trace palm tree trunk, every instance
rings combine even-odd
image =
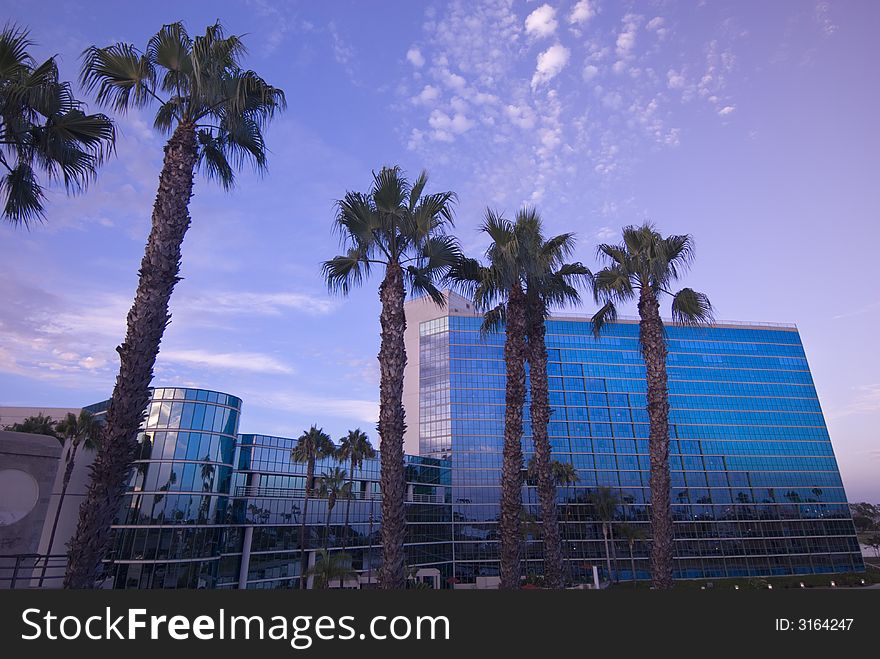
[[[55,513],[46,552],[47,556],[52,554],[53,547],[62,508],[74,467],[75,456],[79,445],[72,440],[71,441],[70,453],[65,468],[61,490],[57,507]]]
[[[182,243],[190,222],[188,206],[192,193],[197,151],[194,126],[180,123],[166,145],[163,165],[152,215],[152,227],[139,273],[139,281],[133,305],[128,315],[125,341],[116,349],[120,356],[120,368],[106,417],[104,432],[92,467],[90,483],[80,509],[78,525],[69,545],[68,565],[64,583],[64,588],[93,588],[102,572],[102,563],[111,551],[113,539],[111,527],[126,489],[137,446],[136,436],[149,400],[153,368],[165,327],[170,321],[168,306],[173,289],[178,280]]]
[[[640,342],[646,367],[647,383],[647,408],[650,426],[649,435],[651,512],[652,535],[651,558],[652,586],[657,589],[668,589],[673,587],[673,558],[674,546],[670,496],[669,445],[669,408],[666,364],[667,354],[663,323],[659,313],[659,304],[651,289],[646,286],[641,289],[638,306],[640,318]]]
[[[609,523],[609,531],[611,551],[613,567],[614,567],[612,581],[616,583],[620,580],[618,575],[619,569],[619,564],[616,549],[616,545],[613,530],[613,521]]]
[[[634,553],[634,542],[630,540],[629,546],[630,552],[631,572],[633,584],[634,589],[637,583],[637,579],[636,575]]]
[[[346,507],[344,519],[342,550],[345,553],[347,546],[349,519],[351,501],[354,495],[353,484],[354,486],[354,480],[353,476],[355,467],[355,462],[352,458],[351,464],[351,468],[349,482],[349,495],[346,502]]]
[[[306,544],[306,529],[308,509],[312,487],[312,481],[314,476],[315,458],[310,457],[307,463],[307,471],[306,475],[302,519],[300,530],[299,542],[301,558],[301,568],[299,584],[299,589],[305,589],[306,585],[306,573],[308,569],[308,556]]]
[[[530,367],[531,401],[530,411],[537,481],[537,488],[542,521],[545,585],[551,589],[560,589],[562,585],[562,557],[555,484],[553,479],[551,463],[551,448],[548,437],[548,426],[550,414],[545,337],[545,306],[541,300],[533,297],[529,302],[527,322],[528,356]]]
[[[506,333],[504,352],[506,373],[505,416],[501,482],[500,538],[500,589],[518,589],[521,585],[520,544],[523,540],[521,531],[522,511],[522,480],[523,462],[522,443],[525,390],[526,324],[524,294],[518,286],[510,290],[505,319]]]
[[[406,527],[405,516],[405,500],[406,488],[404,464],[403,439],[405,428],[405,416],[402,400],[404,368],[407,362],[404,340],[406,321],[404,313],[405,292],[402,269],[398,263],[392,262],[387,265],[385,277],[379,289],[380,305],[381,343],[378,357],[380,369],[380,406],[378,430],[380,437],[380,476],[382,521],[381,532],[383,551],[383,562],[380,573],[380,584],[383,589],[404,589],[406,584],[404,544]]]
[[[613,580],[612,579],[611,561],[610,554],[608,536],[608,527],[606,522],[602,522],[602,530],[603,534],[605,551],[606,565],[608,576],[609,581]]]

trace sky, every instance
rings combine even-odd
[[[697,245],[696,262],[683,283],[708,293],[719,318],[798,324],[850,500],[880,501],[880,353],[875,344],[880,315],[875,246],[880,244],[880,134],[877,127],[880,2],[799,0],[741,1],[472,0],[445,2],[364,1],[60,2],[30,3],[0,1],[3,16],[30,29],[36,58],[58,55],[63,76],[75,83],[82,49],[123,41],[142,47],[162,24],[182,20],[193,35],[220,18],[228,32],[242,35],[249,50],[244,64],[286,92],[289,108],[266,130],[270,172],[261,176],[243,170],[231,193],[200,177],[190,207],[193,223],[184,243],[182,272],[156,368],[155,385],[213,388],[244,398],[241,431],[295,436],[315,422],[336,437],[358,425],[373,435],[378,406],[378,279],[344,299],[327,294],[319,264],[340,251],[333,231],[334,202],[350,190],[367,191],[374,168],[397,163],[413,177],[426,168],[430,191],[456,191],[456,232],[468,254],[480,255],[487,245],[477,230],[487,205],[511,215],[524,204],[538,207],[549,233],[577,232],[576,258],[595,268],[595,244],[615,240],[624,225],[651,220],[662,233],[692,233]],[[117,152],[85,194],[71,198],[53,187],[44,223],[25,229],[0,224],[0,405],[79,406],[108,398],[119,366],[114,349],[121,340],[149,225],[165,138],[153,129],[150,108],[119,116]]]

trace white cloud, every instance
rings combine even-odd
[[[681,72],[677,72],[671,69],[667,73],[667,84],[670,89],[680,89],[684,87],[686,83],[686,79]]]
[[[538,55],[536,70],[532,78],[531,85],[533,89],[549,81],[559,74],[569,61],[570,55],[570,51],[565,47],[557,43]]]
[[[513,124],[523,129],[534,129],[536,118],[534,111],[527,105],[518,106],[514,105],[508,105],[505,109],[505,113]]]
[[[406,54],[406,60],[415,67],[420,68],[424,65],[425,61],[424,57],[418,48],[414,47],[408,50]]]
[[[462,90],[466,85],[466,80],[461,76],[451,72],[446,69],[442,69],[439,73],[438,76],[445,85],[451,89],[456,90]]]
[[[450,142],[454,140],[454,136],[462,134],[471,129],[476,123],[460,112],[455,113],[451,116],[440,110],[434,110],[429,117],[429,125],[433,129],[432,138],[438,141],[446,142]]]
[[[610,227],[606,226],[602,226],[595,232],[594,236],[596,240],[605,243],[612,241],[618,237],[618,232],[614,229]],[[616,211],[616,208],[613,209]]]
[[[627,58],[631,55],[636,43],[637,32],[641,17],[633,14],[626,14],[623,19],[624,28],[618,35],[616,42],[616,51],[618,56],[622,58]]]
[[[655,32],[660,39],[664,39],[668,36],[669,30],[666,26],[664,18],[658,16],[649,20],[645,27],[648,31]]]
[[[215,353],[204,350],[195,349],[191,350],[160,350],[159,357],[159,362],[169,362],[218,369],[244,371],[258,373],[281,373],[288,374],[292,372],[291,368],[270,355],[254,352]]]
[[[556,17],[556,10],[548,4],[544,4],[529,14],[525,21],[525,27],[526,33],[535,37],[540,38],[546,37],[551,35],[556,31],[558,24]]]
[[[577,24],[582,24],[590,20],[596,13],[595,9],[592,5],[590,0],[580,0],[573,8],[569,18],[569,22],[574,25]]]
[[[718,114],[723,117],[729,115],[735,111],[735,107],[733,106],[728,105],[718,110]]]
[[[309,294],[294,292],[259,293],[238,291],[224,291],[182,296],[179,301],[180,308],[188,312],[210,313],[234,315],[250,315],[254,314],[271,315],[278,315],[288,310],[299,311],[312,315],[322,315],[332,312],[338,303],[325,296],[314,296]]]
[[[431,85],[426,85],[419,94],[410,99],[416,104],[427,105],[438,99],[440,91],[438,88]]]
[[[589,81],[595,78],[599,73],[599,69],[596,65],[589,64],[584,67],[582,74],[584,81]]]
[[[309,416],[321,417],[322,415],[348,417],[355,419],[360,422],[373,425],[377,422],[379,406],[377,401],[371,400],[338,398],[327,396],[319,396],[299,392],[289,393],[268,393],[261,391],[250,397],[257,399],[265,406]]]

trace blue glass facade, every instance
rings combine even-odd
[[[667,326],[673,516],[676,536],[676,577],[688,578],[822,573],[864,570],[837,465],[799,334],[795,327],[720,325],[711,327]],[[626,525],[650,536],[645,368],[638,347],[638,324],[629,321],[612,324],[595,340],[587,318],[554,318],[546,323],[551,414],[549,433],[555,460],[574,465],[578,482],[559,488],[558,496],[568,577],[579,582],[592,564],[605,564],[601,527],[588,497],[599,486],[611,487],[621,501],[610,530]],[[454,578],[464,582],[497,573],[497,525],[504,408],[503,334],[480,336],[478,316],[446,314],[419,324],[419,407],[420,453],[452,461]],[[634,561],[636,578],[648,578],[647,542],[612,541],[616,576],[631,579]],[[541,572],[541,541],[526,526],[527,573]],[[537,496],[529,486],[523,488],[527,513],[537,519]],[[522,445],[528,462],[532,448],[528,418]]]
[[[707,328],[668,326],[672,494],[678,578],[708,578],[862,571],[864,567],[834,454],[799,334],[795,327],[722,325]],[[354,495],[328,512],[327,500],[314,496],[309,503],[304,548],[300,544],[306,465],[291,461],[292,438],[238,433],[242,400],[220,392],[175,388],[156,388],[139,436],[140,450],[115,529],[116,543],[111,570],[116,588],[291,588],[298,579],[303,549],[312,565],[320,548],[347,548],[362,587],[375,584],[379,568],[381,517],[378,458],[367,461],[351,475]],[[549,430],[554,459],[572,465],[578,479],[557,489],[566,579],[588,583],[594,564],[622,579],[648,579],[649,503],[645,372],[638,345],[638,324],[622,321],[608,326],[597,340],[585,318],[553,318],[546,324],[551,415]],[[499,488],[504,406],[503,334],[480,336],[478,316],[438,310],[430,320],[418,323],[418,410],[407,409],[407,421],[418,425],[421,457],[407,456],[407,565],[436,572],[439,585],[474,583],[498,575]],[[542,570],[539,512],[534,487],[525,483],[524,573],[538,576]],[[601,521],[589,498],[601,486],[611,488],[619,500],[606,550]],[[526,417],[523,446],[527,462],[532,452],[530,422]],[[316,476],[338,465],[327,458],[316,465]],[[106,403],[87,408],[101,413]]]

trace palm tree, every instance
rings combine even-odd
[[[694,243],[690,235],[661,236],[650,223],[638,227],[628,226],[623,229],[623,242],[617,245],[603,244],[598,246],[598,253],[607,265],[591,278],[595,301],[603,305],[592,317],[594,334],[598,338],[604,325],[617,319],[617,304],[636,300],[640,317],[639,340],[646,369],[647,387],[647,409],[650,427],[649,434],[652,541],[651,554],[652,584],[654,588],[667,589],[673,587],[673,526],[670,501],[669,440],[669,406],[666,364],[667,354],[664,324],[660,314],[660,297],[665,294],[672,297],[672,321],[686,325],[705,324],[713,322],[713,309],[706,295],[686,287],[673,294],[669,287],[686,272],[694,256]]]
[[[460,256],[456,240],[444,232],[452,222],[452,207],[455,197],[451,191],[422,196],[428,179],[425,171],[411,184],[398,167],[387,167],[373,174],[373,186],[368,194],[349,192],[338,203],[335,224],[346,252],[324,263],[322,270],[330,291],[345,294],[363,282],[374,266],[384,267],[384,278],[379,288],[381,336],[379,356],[380,376],[380,406],[378,428],[380,439],[380,484],[381,488],[383,563],[379,579],[384,589],[404,589],[406,581],[404,555],[406,486],[404,472],[403,440],[405,419],[402,397],[404,368],[407,360],[404,341],[405,322],[404,305],[407,283],[411,293],[425,293],[438,305],[444,304],[444,296],[436,286]]]
[[[328,589],[333,581],[340,580],[340,588],[347,577],[356,577],[357,573],[352,569],[351,556],[347,553],[342,552],[331,554],[325,549],[318,549],[316,564],[308,570],[308,576],[314,576],[314,588]]]
[[[569,486],[574,484],[580,481],[577,471],[570,462],[563,462],[556,460],[550,461],[551,476],[554,487],[554,497],[556,487]],[[534,454],[527,465],[527,477],[529,484],[536,485],[540,482],[539,477],[538,463]],[[568,521],[570,507],[566,506],[566,521]],[[565,546],[562,542],[562,558],[565,559]],[[547,559],[545,554],[545,564]]]
[[[526,270],[525,275],[527,343],[531,397],[530,411],[539,503],[544,531],[544,547],[545,578],[548,588],[557,589],[563,586],[561,542],[559,530],[554,476],[548,432],[550,413],[545,335],[547,318],[551,307],[577,303],[581,300],[576,286],[590,275],[589,270],[579,263],[566,263],[565,259],[573,252],[575,244],[574,235],[568,232],[545,240],[541,218],[534,208],[525,208],[517,214],[516,225]]]
[[[71,477],[74,469],[76,455],[80,447],[92,451],[97,449],[101,436],[101,424],[91,413],[85,410],[81,410],[78,416],[70,413],[56,425],[57,432],[65,438],[68,450],[66,455],[65,470],[63,476],[62,486],[51,530],[46,553],[51,556],[58,524]]]
[[[60,435],[57,429],[57,423],[51,417],[40,412],[36,415],[30,416],[25,418],[20,422],[5,426],[6,430],[10,431],[33,434],[45,435],[57,439],[63,445],[65,441],[63,435]]]
[[[615,573],[612,569],[612,556],[616,565],[617,559],[614,544],[614,532],[613,525],[621,500],[618,494],[611,488],[607,486],[601,486],[587,495],[587,502],[592,505],[595,518],[601,522],[605,548],[606,567],[610,579],[616,579]],[[609,538],[612,546],[609,552]]]
[[[627,541],[629,549],[633,587],[636,587],[637,581],[635,565],[634,550],[636,542],[640,541],[645,539],[645,535],[642,529],[638,526],[627,523],[618,524],[618,534]]]
[[[70,84],[59,79],[59,70],[54,56],[39,65],[27,51],[33,44],[26,30],[7,24],[0,33],[0,163],[4,170],[0,185],[3,203],[2,218],[11,224],[27,226],[44,216],[44,189],[37,176],[37,169],[45,172],[50,180],[62,180],[68,193],[80,192],[96,175],[97,168],[112,151],[115,140],[114,123],[103,114],[85,114],[82,103],[74,97]]]
[[[521,587],[521,563],[523,507],[522,503],[523,457],[522,442],[526,384],[525,368],[526,354],[526,316],[523,268],[519,234],[516,225],[488,208],[481,229],[492,241],[485,254],[488,265],[483,265],[475,259],[462,259],[450,273],[450,280],[473,300],[476,308],[484,312],[481,334],[497,331],[503,324],[505,333],[504,353],[505,367],[505,415],[501,473],[500,530],[500,589],[517,589]]]
[[[261,130],[285,102],[284,93],[238,63],[245,50],[239,36],[226,37],[219,22],[207,28],[204,36],[190,38],[181,22],[164,26],[148,43],[144,52],[125,42],[101,48],[90,46],[83,54],[81,81],[86,90],[95,92],[98,102],[122,112],[157,102],[154,127],[171,135],[166,145],[163,165],[152,215],[152,226],[140,270],[136,297],[128,315],[126,338],[118,348],[120,368],[106,417],[105,436],[97,455],[75,535],[71,542],[65,588],[92,588],[110,544],[110,527],[122,496],[137,446],[136,435],[150,397],[149,388],[161,339],[170,319],[168,304],[179,273],[182,241],[190,224],[189,207],[196,165],[227,188],[234,184],[234,169],[249,160],[259,171],[266,168],[266,149]]]
[[[327,499],[327,509],[325,527],[325,549],[329,551],[330,523],[332,512],[336,505],[338,499],[351,500],[351,484],[348,479],[348,476],[345,470],[337,466],[329,471],[323,473],[319,480],[316,495],[319,498],[323,498]]]
[[[299,585],[300,589],[305,589],[305,579],[308,563],[308,555],[306,549],[306,530],[309,502],[313,493],[315,464],[318,459],[332,456],[335,452],[336,448],[328,435],[314,425],[297,439],[297,443],[289,455],[292,461],[306,464],[306,472],[303,507],[299,541],[301,557],[301,567]]]
[[[354,496],[354,474],[356,469],[360,468],[365,460],[375,458],[376,453],[366,433],[358,429],[350,430],[346,436],[341,438],[336,457],[340,462],[346,462],[350,465],[349,476],[349,490],[352,495],[347,498],[344,522],[342,550],[346,551],[347,547],[351,501]]]

